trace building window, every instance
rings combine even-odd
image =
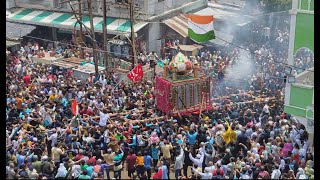
[[[54,0],[54,7],[57,8],[62,8],[66,9],[67,7],[67,3],[62,3],[61,4],[62,0]]]
[[[92,7],[92,11],[94,12],[98,12],[97,0],[96,2],[96,0],[92,0],[92,5],[91,3]],[[82,8],[84,11],[89,11],[88,4],[88,3],[86,0],[84,3],[83,1]]]
[[[115,0],[115,3],[123,3],[128,4],[128,0]]]
[[[162,2],[166,0],[158,0],[158,2]]]
[[[87,11],[88,11],[88,3],[86,1],[82,3],[81,6],[82,10]]]

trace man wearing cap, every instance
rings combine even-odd
[[[110,170],[110,167],[107,167],[110,166],[113,164],[113,160],[115,156],[115,152],[112,152],[112,150],[110,147],[107,151],[107,154],[104,154],[102,149],[101,151],[101,156],[103,157],[104,161],[105,162],[107,166],[105,166],[108,178],[109,180],[110,176],[109,174]],[[101,167],[103,173],[104,171],[104,169],[102,165]]]
[[[53,175],[54,166],[50,161],[49,163],[49,159],[48,156],[43,156],[42,159],[42,172],[41,170],[42,174],[43,174],[48,177],[52,177]]]
[[[174,168],[175,170],[175,177],[177,180],[180,175],[181,177],[181,171],[183,167],[184,157],[184,151],[182,147],[180,147],[180,149],[177,153],[178,155],[178,153],[180,154],[176,157],[175,162]]]
[[[212,179],[212,175],[213,177],[211,170],[210,172],[210,168],[206,167],[204,170],[204,173],[200,172],[196,169],[193,167],[192,168],[193,171],[201,176],[201,179]]]
[[[191,161],[199,167],[202,167],[202,164],[204,160],[204,153],[201,151],[198,152],[200,153],[196,155],[196,157],[195,159],[192,155],[192,151],[190,149],[189,153],[189,157]]]

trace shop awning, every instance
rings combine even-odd
[[[23,24],[17,23],[6,22],[6,38],[10,40],[17,40],[21,37],[28,35],[33,30],[36,28],[35,26]]]
[[[89,62],[89,60],[81,59],[76,57],[72,57],[70,58],[66,58],[60,61],[56,61],[51,63],[51,64],[59,67],[68,68],[72,68],[80,66]]]
[[[65,13],[49,11],[46,11],[30,9],[20,8],[20,9],[11,14],[7,15],[6,20],[12,22],[18,22],[28,24],[45,26],[52,27],[69,29],[73,30],[74,28],[78,30],[80,26],[75,17],[72,13]],[[130,25],[130,21],[127,19],[120,19],[111,17],[107,17],[106,23],[107,25],[107,29],[108,33],[112,34],[116,34],[131,33]],[[95,32],[102,32],[102,28],[103,18],[101,17],[93,17],[93,21]],[[136,21],[134,27],[135,32],[139,31],[142,27],[143,28],[148,22]],[[85,26],[90,27],[90,23],[89,16],[84,15],[82,18],[82,21]]]
[[[195,44],[191,45],[181,45],[183,44],[179,45],[179,49],[180,48],[182,51],[186,51],[191,52],[198,49],[202,49],[203,47],[203,46]],[[174,46],[170,48],[174,49],[177,49],[178,47],[178,46]]]
[[[20,45],[20,42],[12,41],[10,41],[6,40],[6,47],[14,47],[12,46]]]
[[[182,14],[177,16],[176,16],[172,18],[164,20],[163,23],[165,24],[178,33],[184,38],[188,36],[188,21],[186,16]]]

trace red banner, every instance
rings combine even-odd
[[[139,82],[143,77],[143,73],[144,75],[143,70],[141,64],[139,64],[134,68],[133,68],[129,74],[126,76],[134,82]]]
[[[157,108],[163,112],[167,113],[172,110],[172,106],[170,103],[170,90],[171,86],[170,82],[169,82],[162,78],[157,76],[156,79],[156,102]]]

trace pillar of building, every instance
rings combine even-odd
[[[52,32],[52,37],[53,41],[57,41],[57,28],[53,27],[51,28]]]

